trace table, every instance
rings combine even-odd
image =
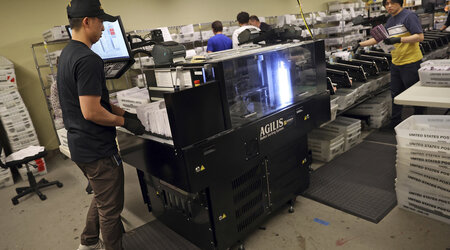
[[[422,86],[420,81],[415,84],[394,98],[394,103],[400,105],[423,106],[428,107],[445,108],[450,109],[450,87],[438,87]]]

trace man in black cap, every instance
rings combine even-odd
[[[89,48],[100,39],[104,29],[103,21],[115,21],[116,18],[105,13],[101,6],[99,0],[72,0],[67,7],[68,18],[72,31],[72,39],[63,50],[59,59],[57,79],[58,90],[65,128],[67,129],[68,144],[72,159],[88,178],[94,192],[94,197],[87,214],[86,225],[81,235],[81,243],[78,250],[99,249],[122,250],[122,239],[123,227],[120,215],[122,211],[124,202],[124,179],[122,162],[115,142],[116,132],[115,126],[122,126],[137,135],[144,133],[144,128],[136,115],[127,112],[109,102],[109,94],[106,84],[103,60]],[[98,238],[101,230],[103,242]]]

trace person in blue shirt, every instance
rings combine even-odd
[[[209,39],[207,45],[207,52],[209,53],[214,52],[231,49],[232,47],[232,40],[228,37],[226,35],[222,34],[223,28],[221,21],[214,21],[211,26],[214,34],[214,36]]]

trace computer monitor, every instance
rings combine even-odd
[[[102,36],[99,41],[92,45],[91,49],[103,59],[106,79],[117,79],[125,73],[134,62],[126,36],[120,16],[117,16],[117,20],[113,22],[103,21],[104,29]],[[72,38],[72,31],[70,26],[66,26],[70,37]]]

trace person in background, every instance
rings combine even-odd
[[[253,15],[249,17],[249,24],[254,26],[258,28],[263,32],[266,32],[272,29],[272,27],[268,24],[264,22],[260,22],[259,18],[255,15]]]
[[[113,250],[122,250],[122,235],[124,231],[120,215],[123,209],[124,201],[124,180],[123,165],[116,144],[116,126],[122,126],[137,135],[144,133],[145,129],[135,114],[129,113],[110,103],[108,90],[106,84],[103,59],[91,50],[91,46],[99,40],[104,29],[103,21],[115,22],[116,18],[105,13],[98,0],[71,0],[67,7],[67,13],[72,33],[72,39],[63,50],[59,59],[58,66],[57,84],[64,125],[67,130],[68,144],[72,159],[88,179],[93,189],[94,196],[88,210],[85,228],[82,233],[78,250],[102,249]],[[103,242],[98,238],[101,231]]]
[[[260,31],[260,29],[252,25],[249,25],[249,14],[246,12],[240,12],[237,16],[237,20],[240,27],[233,32],[232,38],[233,48],[238,48],[239,46],[239,35],[245,30],[251,30]]]
[[[446,30],[447,27],[450,26],[450,12],[449,10],[448,15],[446,21],[442,27],[441,26],[440,31],[442,31]]]
[[[390,16],[385,25],[390,37],[384,40],[384,44],[392,45],[396,48],[391,51],[392,56],[391,75],[391,80],[390,85],[391,89],[392,101],[395,99],[393,98],[419,81],[418,71],[423,57],[418,43],[424,40],[424,36],[421,24],[417,14],[407,9],[403,9],[403,0],[383,0],[383,4]],[[394,127],[403,120],[401,118],[402,112],[402,106],[393,103],[391,122],[390,127]],[[378,42],[373,38],[359,43],[360,47],[374,45]],[[416,114],[423,114],[425,110],[423,107],[414,107]]]
[[[230,38],[223,34],[222,35],[223,27],[221,21],[214,21],[211,26],[214,34],[214,36],[209,39],[207,45],[207,51],[208,53],[220,51],[225,50],[232,49],[232,42]]]

